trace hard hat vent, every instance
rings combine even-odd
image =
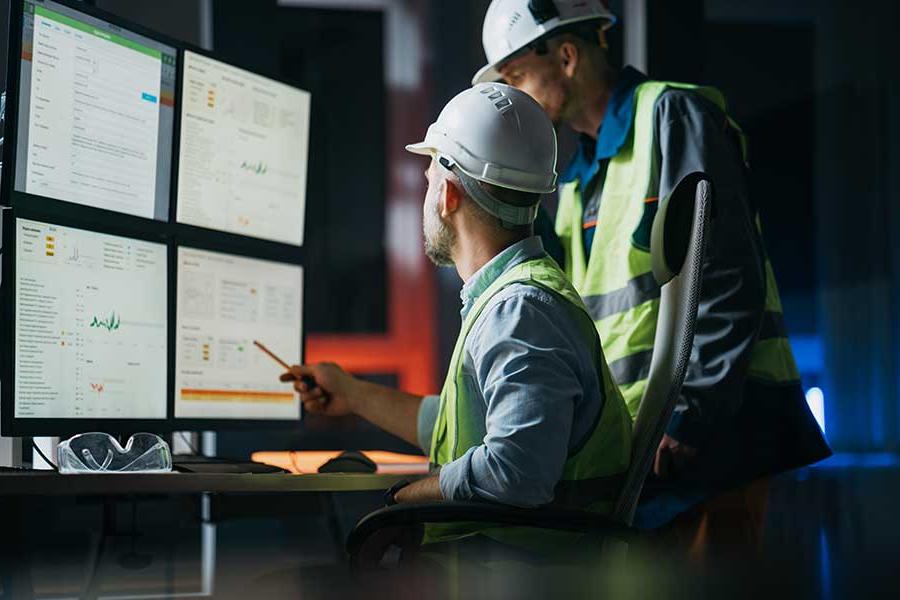
[[[552,193],[556,188],[556,172],[557,152],[556,135],[551,121],[538,103],[523,91],[500,83],[478,85],[457,95],[442,110],[436,122],[430,126],[423,142],[407,146],[408,151],[430,156],[441,164],[452,163],[456,169],[476,181],[514,190],[536,194]],[[517,222],[518,217],[505,214],[501,219],[511,222]]]
[[[480,91],[485,96],[501,114],[511,109],[513,103],[501,88],[490,86]]]

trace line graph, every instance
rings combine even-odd
[[[96,393],[97,402],[97,406],[94,408],[99,408],[100,404],[99,404],[102,398],[105,388],[105,384],[101,383],[95,383],[91,382],[89,385],[92,391]]]
[[[110,332],[117,331],[121,325],[121,317],[114,312],[112,312],[109,318],[102,318],[94,315],[89,327],[92,328],[105,329]]]
[[[255,162],[243,161],[240,167],[243,170],[248,171],[253,174],[258,175],[264,175],[268,173],[269,167],[265,163],[261,161]]]

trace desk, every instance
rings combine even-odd
[[[204,493],[221,494],[244,493],[262,494],[309,493],[325,493],[385,490],[401,480],[417,476],[409,474],[346,474],[342,473],[320,474],[207,474],[185,473],[151,474],[61,475],[56,472],[0,473],[0,497],[55,496],[115,496],[197,494]]]
[[[29,498],[41,496],[68,497],[100,497],[123,498],[139,496],[203,495],[201,520],[204,538],[214,545],[216,538],[216,522],[224,515],[248,516],[252,511],[268,511],[269,505],[254,506],[252,502],[240,501],[263,495],[273,498],[272,508],[277,510],[293,509],[292,502],[275,502],[275,497],[306,494],[311,503],[296,502],[296,511],[303,511],[302,504],[311,505],[317,513],[324,514],[338,552],[343,552],[343,535],[333,513],[332,494],[339,492],[368,492],[386,489],[401,480],[422,477],[421,473],[359,474],[201,474],[191,473],[104,475],[63,475],[53,472],[0,472],[0,586],[6,598],[33,597],[30,558],[25,550],[29,532],[24,530],[25,516],[30,507]],[[213,567],[207,570],[204,557],[204,591],[212,592],[215,551],[210,554]],[[237,506],[217,507],[233,501]]]

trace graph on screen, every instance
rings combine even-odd
[[[105,329],[110,332],[117,331],[121,325],[121,320],[114,312],[107,318],[102,318],[94,315],[88,327]]]
[[[296,245],[303,245],[310,108],[310,97],[308,93],[194,53],[186,52],[183,83],[182,122],[177,214],[179,222]]]
[[[176,332],[176,393],[175,414],[176,418],[286,420],[299,418],[299,401],[291,386],[277,381],[283,369],[253,346],[253,339],[262,340],[287,361],[302,362],[302,267],[196,249],[181,247],[178,251],[178,294]]]
[[[16,314],[15,413],[18,418],[80,418],[165,419],[167,398],[167,251],[164,245],[22,219],[16,219]]]

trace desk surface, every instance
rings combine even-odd
[[[117,475],[63,475],[53,472],[32,472],[0,473],[0,496],[44,496],[135,495],[218,493],[280,493],[376,491],[387,489],[401,480],[421,477],[421,475],[387,474],[215,474],[180,473],[144,475],[137,474]]]

